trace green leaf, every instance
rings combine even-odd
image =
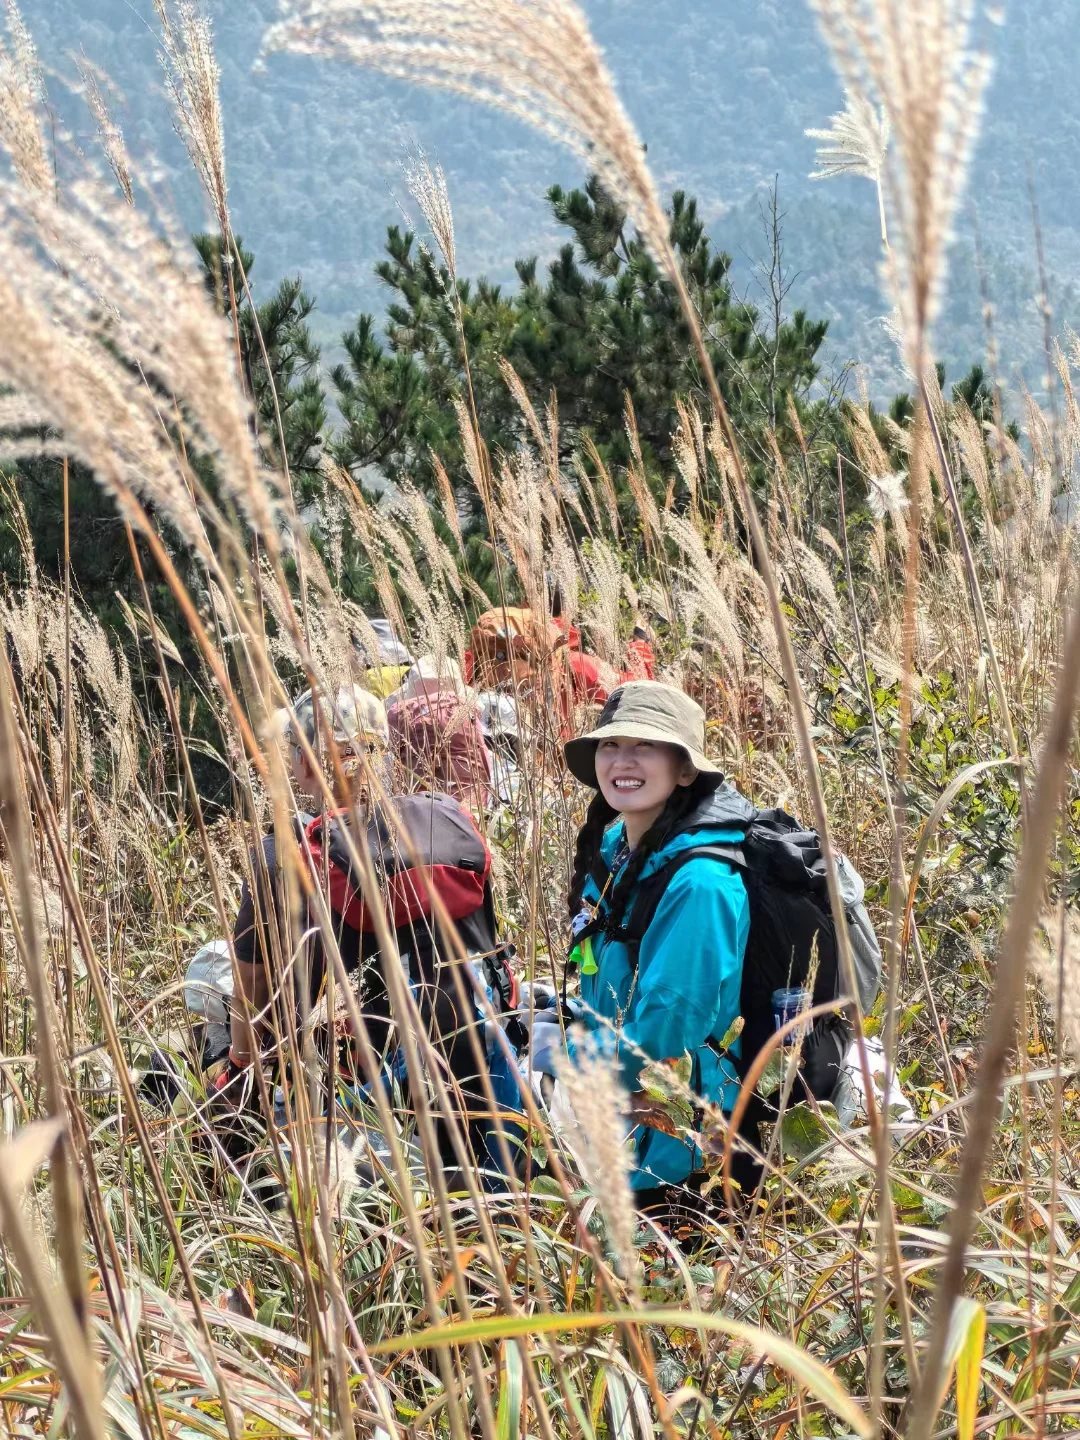
[[[981,1302],[968,1297],[962,1297],[955,1302],[946,1343],[945,1377],[938,1408],[945,1398],[954,1367],[956,1374],[957,1424],[957,1440],[973,1440],[986,1331],[986,1312]]]
[[[737,1015],[720,1042],[720,1050],[729,1050],[742,1033],[745,1024],[743,1016]]]
[[[790,1341],[763,1328],[725,1316],[692,1311],[644,1308],[603,1313],[552,1313],[528,1315],[496,1315],[439,1326],[391,1337],[369,1348],[372,1355],[398,1354],[412,1350],[453,1348],[474,1342],[505,1340],[519,1336],[613,1328],[622,1325],[667,1327],[724,1334],[745,1344],[750,1352],[781,1368],[863,1439],[871,1440],[873,1428],[869,1418],[832,1371]]]
[[[758,1094],[765,1098],[772,1096],[782,1087],[785,1074],[785,1057],[782,1050],[776,1050],[770,1057],[756,1087]]]
[[[832,1138],[830,1130],[806,1103],[797,1105],[786,1111],[781,1120],[780,1133],[781,1143],[785,1153],[799,1160],[807,1158]]]
[[[523,1366],[520,1348],[514,1343],[503,1343],[502,1381],[500,1387],[496,1419],[496,1433],[499,1440],[518,1440],[520,1433],[523,1393]]]

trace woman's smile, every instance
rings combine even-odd
[[[633,846],[661,812],[675,788],[692,782],[695,772],[684,751],[675,745],[633,737],[604,739],[598,743],[595,760],[596,777],[601,791],[608,804],[624,817],[628,842]]]

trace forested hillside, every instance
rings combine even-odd
[[[211,4],[221,76],[234,219],[255,252],[262,283],[298,272],[318,303],[312,322],[318,340],[332,345],[363,309],[381,313],[388,299],[373,270],[405,192],[400,166],[420,146],[445,167],[455,211],[461,272],[510,282],[519,256],[552,257],[560,240],[543,195],[550,183],[577,184],[585,177],[566,154],[502,115],[349,68],[276,55],[257,68],[261,35],[276,11],[273,0],[216,0]],[[887,396],[900,384],[890,343],[882,330],[875,210],[866,182],[811,183],[815,147],[803,131],[826,124],[841,98],[808,6],[774,0],[590,0],[585,6],[643,138],[663,192],[682,187],[697,198],[715,244],[735,257],[737,283],[757,300],[755,266],[768,252],[759,212],[763,193],[778,175],[788,265],[796,279],[790,303],[829,321],[828,369],[833,372],[857,355],[877,396]],[[971,214],[978,213],[986,291],[995,303],[999,350],[1037,382],[1042,367],[1037,266],[1028,179],[1029,166],[1038,202],[1055,316],[1060,325],[1080,318],[1080,296],[1073,281],[1080,250],[1080,108],[1071,85],[1080,49],[1073,8],[1063,0],[1013,0],[1000,25],[986,21],[986,41],[997,62],[937,349],[953,377],[983,355],[986,341]],[[80,49],[113,79],[124,96],[120,111],[131,150],[146,164],[154,156],[166,194],[193,230],[205,220],[195,180],[171,128],[158,70],[150,0],[37,0],[30,17],[59,112],[89,149],[93,127],[79,101],[64,89]]]

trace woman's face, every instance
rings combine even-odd
[[[676,787],[692,784],[696,773],[686,754],[677,746],[640,739],[618,738],[598,742],[595,760],[597,780],[605,800],[627,820],[627,836],[634,844],[661,812]]]

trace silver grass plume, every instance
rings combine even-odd
[[[806,129],[805,135],[820,142],[816,151],[817,169],[810,174],[810,179],[817,180],[848,174],[864,177],[879,183],[881,178],[889,141],[889,124],[887,115],[858,93],[846,92],[845,109],[832,117],[828,129]]]
[[[887,114],[861,95],[847,91],[844,110],[833,116],[828,129],[807,129],[805,135],[820,142],[816,152],[817,169],[809,175],[811,180],[819,180],[844,175],[862,176],[873,181],[877,192],[882,243],[888,245],[887,226],[882,183],[883,169],[888,148],[890,131]]]
[[[548,559],[548,567],[561,592],[564,616],[570,625],[577,622],[580,596],[580,583],[577,557],[566,531],[561,528],[552,534]]]
[[[104,194],[98,185],[82,182],[67,189],[63,206],[12,185],[0,185],[0,303],[7,320],[5,343],[0,352],[0,382],[15,391],[5,419],[12,428],[0,448],[0,459],[44,451],[73,455],[88,465],[136,526],[141,520],[129,502],[131,491],[160,510],[188,541],[212,559],[190,488],[194,479],[166,426],[165,419],[180,424],[186,448],[213,459],[223,495],[234,501],[269,544],[276,541],[277,512],[258,468],[252,440],[249,407],[241,390],[227,326],[215,310],[193,265],[129,206]],[[13,434],[20,406],[28,426],[45,420],[59,435]]]
[[[904,472],[895,472],[868,476],[867,504],[872,516],[877,522],[888,516],[896,520],[908,507],[910,502],[904,491],[904,487],[907,477]]]
[[[621,202],[656,255],[672,268],[667,220],[653,186],[640,141],[621,102],[581,7],[572,0],[365,0],[286,0],[283,19],[266,30],[262,53],[285,51],[353,61],[404,79],[451,91],[504,109],[577,152]]]
[[[35,47],[15,1],[6,0],[7,39],[0,38],[0,143],[7,152],[20,182],[30,191],[49,193],[54,183],[42,121],[41,108],[45,98],[43,75]]]
[[[836,620],[840,615],[840,605],[829,570],[820,557],[804,542],[795,536],[789,535],[788,540],[792,553],[791,570],[799,578],[813,600],[818,601],[830,618]]]
[[[991,67],[989,57],[971,44],[976,0],[811,0],[842,82],[860,106],[879,107],[892,137],[882,172],[882,188],[890,222],[890,249],[885,263],[888,286],[903,318],[906,361],[917,378],[926,375],[926,339],[939,309],[945,274],[947,249],[979,127],[982,102]]]
[[[609,1243],[622,1278],[633,1283],[637,1267],[633,1239],[636,1221],[630,1183],[631,1159],[627,1144],[628,1095],[618,1079],[613,1058],[602,1054],[595,1042],[578,1045],[575,1061],[560,1056],[557,1073],[577,1121],[574,1150],[580,1161],[585,1179],[597,1198],[606,1221]]]
[[[116,795],[123,795],[135,778],[137,757],[132,741],[133,700],[130,673],[123,648],[111,646],[102,626],[95,616],[76,605],[71,608],[69,621],[73,646],[80,661],[80,678],[84,690],[92,690],[97,696],[98,734],[106,737],[113,753]],[[64,628],[58,606],[57,623],[51,629],[53,657],[59,671],[64,659],[62,640]]]
[[[679,568],[677,572],[681,585],[679,600],[682,616],[689,627],[700,614],[708,638],[716,648],[716,659],[722,663],[728,676],[737,686],[743,679],[745,657],[743,631],[723,584],[727,577],[708,551],[704,540],[695,525],[685,517],[672,513],[665,517],[665,535],[677,548]]]
[[[220,72],[214,54],[211,23],[195,0],[153,0],[162,32],[162,50],[159,57],[176,113],[174,125],[213,205],[220,229],[227,236],[230,232],[224,150],[224,137],[219,90]]]
[[[433,169],[425,154],[421,151],[406,168],[406,181],[410,193],[422,212],[434,237],[452,279],[456,279],[456,248],[453,215],[444,174],[440,164]]]
[[[134,199],[130,167],[122,130],[116,121],[104,97],[95,69],[84,55],[75,62],[82,82],[86,103],[97,124],[99,144],[128,204],[133,205]]]
[[[425,497],[411,485],[403,483],[400,487],[393,507],[407,522],[420,545],[427,563],[430,580],[433,586],[445,584],[455,593],[459,600],[463,599],[460,572],[449,549],[438,535],[434,524],[433,511]]]
[[[446,523],[453,536],[459,552],[464,556],[465,546],[457,497],[443,463],[434,451],[430,449],[429,457],[438,487],[441,510]]]
[[[535,454],[522,448],[514,457],[503,461],[499,471],[498,503],[495,513],[496,531],[512,561],[530,607],[542,612],[545,607],[545,560],[543,540],[543,522],[544,476]]]
[[[612,664],[619,665],[622,649],[619,635],[620,603],[622,574],[619,554],[600,539],[595,539],[588,548],[584,561],[585,578],[591,595],[585,614],[591,639],[595,642],[603,658]]]

